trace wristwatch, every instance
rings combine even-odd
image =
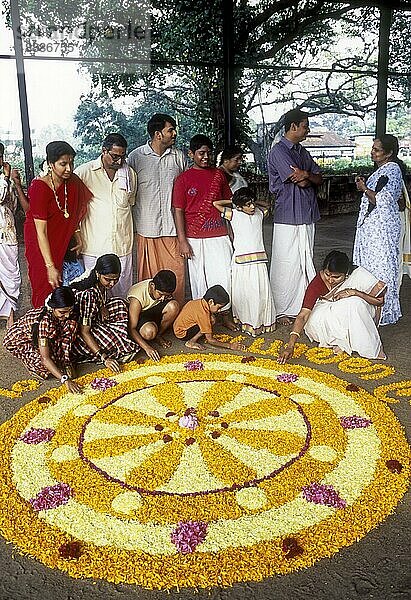
[[[60,382],[63,384],[64,383],[69,379],[68,375],[64,374],[61,377]]]

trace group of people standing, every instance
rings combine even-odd
[[[26,214],[24,227],[25,247],[34,310],[25,325],[46,331],[51,317],[73,337],[71,355],[77,360],[98,359],[118,371],[118,359],[127,360],[142,347],[151,358],[160,358],[149,342],[159,334],[160,343],[167,344],[161,334],[174,322],[185,300],[185,263],[187,259],[192,299],[202,301],[202,309],[217,305],[226,326],[254,335],[274,331],[276,323],[294,324],[289,343],[280,360],[287,360],[304,326],[308,335],[322,344],[366,355],[362,347],[348,346],[332,333],[318,335],[306,325],[312,310],[340,280],[335,274],[348,277],[351,267],[340,258],[330,260],[319,274],[315,294],[312,288],[316,278],[313,262],[314,228],[320,217],[315,189],[322,181],[321,170],[301,143],[309,133],[308,114],[296,109],[284,115],[285,133],[270,152],[268,164],[270,190],[275,194],[273,244],[270,274],[261,228],[268,206],[257,202],[238,170],[244,154],[240,145],[223,150],[218,168],[213,166],[213,143],[206,135],[197,134],[190,141],[189,157],[194,165],[189,168],[184,153],[175,147],[176,123],[172,116],[156,113],[147,124],[150,140],[127,155],[127,142],[121,134],[111,133],[103,140],[101,156],[74,169],[75,150],[64,141],[51,142],[46,149],[47,172],[32,181],[26,199],[18,173],[3,161],[4,147],[0,149],[3,185],[0,189],[2,253],[11,259],[2,268],[15,276],[0,278],[0,316],[7,316],[9,329],[5,342],[16,339],[13,315],[18,298],[19,274],[13,214],[10,198],[18,197]],[[383,136],[374,142],[372,157],[378,168],[368,180],[357,178],[357,187],[363,194],[354,249],[354,262],[375,277],[362,289],[357,275],[355,292],[362,302],[382,309],[381,324],[393,323],[401,316],[398,297],[400,274],[399,252],[401,223],[398,201],[404,188],[395,136]],[[197,330],[187,341],[188,347],[197,347],[198,334],[213,336],[207,319],[207,331]],[[217,292],[218,302],[208,294],[210,289],[223,288],[228,300],[221,305],[221,290]],[[50,364],[41,346],[43,334],[38,336],[41,365]],[[382,348],[373,346],[371,354],[370,358],[383,358]],[[376,309],[368,313],[376,329],[378,322]],[[157,306],[152,322],[146,309],[153,309]],[[59,374],[71,380],[68,368]],[[77,320],[80,333],[70,323]],[[11,194],[10,179],[15,183]]]
[[[371,156],[376,168],[368,179],[360,176],[356,178],[356,186],[362,195],[354,243],[353,260],[356,270],[346,255],[337,251],[329,253],[319,274],[315,274],[313,261],[314,227],[320,216],[316,196],[316,188],[322,181],[321,171],[301,143],[309,133],[308,114],[295,108],[284,115],[285,134],[270,152],[268,166],[270,189],[275,195],[273,246],[270,275],[277,314],[283,323],[293,324],[289,340],[280,357],[282,363],[292,356],[295,343],[303,329],[311,340],[317,341],[320,345],[334,348],[336,353],[354,351],[367,358],[385,359],[377,326],[396,323],[401,316],[399,293],[403,272],[410,275],[410,204],[404,180],[406,167],[398,157],[399,147],[397,138],[389,133],[374,139]]]

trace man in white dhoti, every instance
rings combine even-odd
[[[352,266],[347,254],[337,251],[332,251],[325,258],[322,269],[309,285],[306,291],[300,312],[295,320],[288,343],[280,353],[279,361],[282,365],[293,356],[295,344],[303,330],[311,341],[317,341],[321,347],[331,347],[336,354],[344,352],[350,355],[354,351],[364,358],[379,359],[386,359],[377,327],[387,285],[362,267],[357,267],[349,274]]]
[[[315,188],[322,183],[321,171],[308,152],[300,143],[306,138],[309,132],[308,113],[293,108],[284,115],[285,134],[270,152],[268,162],[269,188],[275,195],[274,223],[270,278],[279,324],[290,324],[299,312],[306,288],[315,275],[313,260],[313,252],[315,224],[320,218]]]

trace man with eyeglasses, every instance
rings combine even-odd
[[[89,189],[94,194],[88,206],[88,211],[80,226],[83,242],[83,255],[84,265],[87,270],[93,268],[98,257],[104,254],[113,253],[119,257],[121,264],[121,277],[113,289],[113,296],[125,297],[133,282],[132,271],[132,257],[133,235],[132,208],[135,202],[137,187],[137,175],[126,163],[127,151],[127,142],[121,134],[111,133],[104,139],[101,156],[76,168],[75,172]]]

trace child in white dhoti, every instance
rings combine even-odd
[[[336,354],[357,352],[362,357],[374,359],[386,359],[377,327],[387,285],[362,267],[353,268],[347,254],[337,251],[332,251],[325,258],[322,269],[310,283],[305,294],[302,308],[294,323],[288,343],[280,354],[279,362],[283,364],[293,355],[294,346],[303,329],[311,341],[317,341],[321,347],[331,347]]]
[[[234,235],[233,245],[234,249],[231,280],[232,308],[234,321],[242,331],[254,337],[275,330],[276,314],[267,267],[268,259],[264,248],[262,224],[265,212],[256,205],[255,197],[249,188],[244,187],[235,191],[231,202],[227,201],[214,201],[214,205],[231,224]]]

